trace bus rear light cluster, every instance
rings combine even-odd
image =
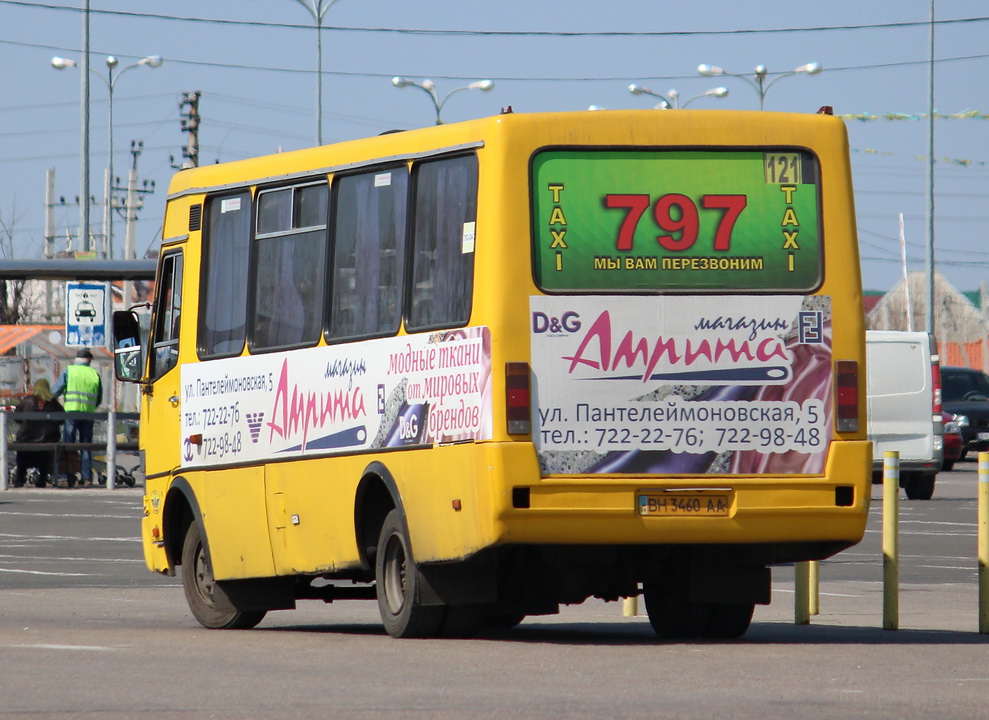
[[[859,403],[858,362],[849,360],[838,360],[835,364],[836,427],[838,432],[857,432],[859,428]]]
[[[506,367],[506,405],[507,427],[509,434],[529,434],[531,430],[530,381],[530,371],[528,363],[520,362],[507,362]]]

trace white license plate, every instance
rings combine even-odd
[[[981,441],[985,441],[989,440],[989,432],[980,432],[978,433],[977,434],[977,439]]]
[[[725,517],[729,515],[731,503],[730,494],[722,492],[718,493],[698,491],[692,492],[662,492],[658,493],[646,492],[638,494],[638,504],[639,514],[643,516],[718,517]]]

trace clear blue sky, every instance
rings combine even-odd
[[[728,97],[698,99],[692,106],[757,110],[758,94],[740,78],[700,78],[698,63],[717,65],[732,73],[749,74],[761,63],[774,75],[813,61],[825,66],[821,75],[783,77],[766,95],[766,110],[813,112],[826,103],[840,113],[878,115],[877,121],[849,120],[864,285],[871,289],[888,289],[901,278],[897,215],[904,213],[910,270],[923,270],[927,196],[927,120],[882,120],[883,113],[921,114],[928,108],[929,0],[832,0],[826,3],[785,0],[684,2],[629,0],[501,0],[495,3],[454,0],[337,0],[324,18],[324,143],[430,124],[435,118],[430,98],[416,88],[394,89],[389,80],[394,75],[434,79],[441,95],[476,79],[495,80],[492,92],[459,92],[443,109],[446,122],[494,114],[509,104],[516,112],[651,107],[651,98],[631,96],[626,87],[634,81],[664,93],[673,88],[685,99],[722,84],[730,90]],[[179,95],[185,91],[201,90],[200,161],[205,164],[309,146],[315,142],[316,42],[311,15],[295,0],[171,0],[167,3],[136,0],[91,0],[92,68],[104,73],[106,55],[118,56],[122,68],[149,54],[165,57],[159,69],[135,68],[119,79],[114,94],[115,174],[126,177],[131,139],[144,141],[138,176],[158,184],[139,217],[137,247],[140,254],[157,241],[171,167],[170,154],[179,159],[186,139],[179,126]],[[14,231],[17,257],[39,257],[43,247],[45,170],[56,168],[56,193],[73,203],[80,190],[80,70],[54,70],[49,63],[53,55],[78,59],[82,43],[81,1],[0,3],[0,218]],[[954,118],[936,120],[936,250],[939,270],[961,290],[974,290],[989,277],[989,120]],[[940,113],[989,112],[989,4],[983,0],[937,0],[936,15],[937,25],[935,105]],[[107,89],[102,79],[92,76],[92,192],[100,198],[107,157]],[[59,233],[75,232],[80,213],[74,205],[56,211]],[[122,248],[123,222],[116,222],[116,247]],[[93,208],[93,225],[99,228],[101,209]]]

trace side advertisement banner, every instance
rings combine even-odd
[[[257,461],[294,455],[305,456],[473,439],[487,439],[491,437],[490,333],[482,327],[195,363],[182,365],[182,409],[181,452],[185,465],[200,466]]]
[[[723,296],[661,296],[657,297],[535,296],[530,299],[531,359],[535,400],[532,421],[542,470],[547,474],[588,473],[702,474],[707,473],[822,473],[832,432],[831,331],[830,297],[815,296]]]

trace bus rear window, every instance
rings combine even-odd
[[[823,276],[818,162],[815,156],[804,149],[774,149],[714,150],[613,150],[551,149],[536,153],[531,164],[535,280],[547,292],[637,292],[678,291],[811,292],[819,286]]]

